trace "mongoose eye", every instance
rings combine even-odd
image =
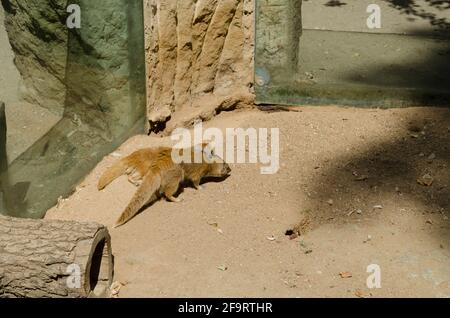
[[[204,154],[205,154],[207,159],[210,161],[215,157],[215,152],[213,148],[209,145],[204,149]]]
[[[214,156],[213,155],[212,153],[205,153],[206,157],[208,161],[212,161]]]

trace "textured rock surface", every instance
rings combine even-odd
[[[53,112],[58,114],[62,113],[65,95],[65,88],[64,84],[67,49],[67,30],[65,26],[65,6],[67,1],[63,0],[37,1],[17,0],[1,0],[6,14],[5,23],[11,45],[15,53],[15,63],[23,79],[24,85],[21,86],[21,95],[27,101],[49,109]]]
[[[71,0],[79,5],[82,13],[81,29],[72,29],[69,34],[66,83],[67,87],[65,106],[65,116],[72,118],[77,117],[84,124],[88,124],[91,129],[97,129],[108,138],[114,139],[123,134],[145,116],[145,80],[144,33],[142,11],[142,0],[131,0],[127,1],[119,0]]]
[[[253,104],[254,16],[254,0],[145,0],[146,37],[148,90],[148,115],[152,130],[156,129],[159,123],[169,121],[166,131],[170,132],[176,126],[188,125],[196,119],[208,119],[219,111]]]

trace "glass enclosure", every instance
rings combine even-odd
[[[42,218],[49,207],[55,205],[59,197],[68,195],[74,190],[74,186],[91,170],[102,157],[109,153],[130,136],[144,131],[145,107],[145,60],[143,12],[143,2],[139,0],[76,0],[72,1],[58,0],[27,1],[23,0],[2,0],[0,11],[0,102],[0,160],[1,164],[0,213],[20,217]]]
[[[405,1],[381,0],[316,0],[312,1],[290,0],[257,0],[255,76],[258,103],[305,104],[321,105],[326,104],[339,104],[361,106],[397,107],[401,106],[450,105],[450,2],[429,0]]]

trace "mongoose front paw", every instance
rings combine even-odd
[[[183,201],[183,199],[181,198],[176,198],[172,196],[168,197],[167,198],[170,202],[179,203]]]

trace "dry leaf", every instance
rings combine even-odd
[[[341,278],[350,278],[352,277],[352,273],[348,272],[340,272],[339,274]]]
[[[360,298],[367,298],[373,295],[370,293],[365,292],[361,290],[356,290],[355,292],[355,296],[359,297]]]

